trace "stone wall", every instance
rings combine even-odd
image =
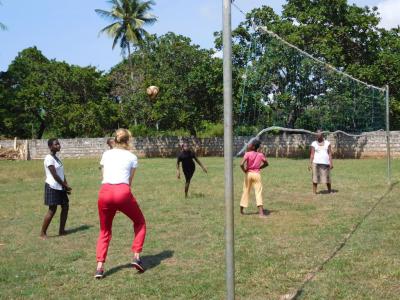
[[[343,134],[327,135],[326,139],[330,141],[332,146],[332,151],[335,158],[381,158],[386,157],[386,133],[382,131],[374,132],[359,136],[354,137]],[[264,135],[261,139],[263,143],[264,151],[267,155],[274,157],[306,157],[309,155],[310,145],[314,139],[314,136],[307,134],[291,134],[283,133],[276,135],[270,134]],[[392,131],[390,136],[391,154],[394,157],[400,157],[400,131]]]
[[[164,137],[149,137],[145,138],[134,138],[132,144],[134,153],[141,157],[175,157],[180,149],[180,145],[183,140],[187,140],[193,147],[199,156],[223,156],[223,138],[206,138],[202,139],[192,138]],[[327,139],[331,142],[334,156],[340,158],[381,158],[386,156],[386,137],[385,132],[374,132],[358,137],[350,137],[342,134],[332,135],[328,135]],[[300,134],[282,133],[280,134],[267,134],[262,137],[263,149],[267,156],[274,157],[307,157],[309,154],[309,146],[313,140],[313,136],[306,134]],[[74,139],[59,139],[62,147],[60,156],[64,158],[91,157],[100,157],[103,152],[108,149],[106,142],[107,138],[78,138]],[[18,140],[19,145],[27,145],[29,149],[27,156],[31,159],[42,159],[48,153],[47,140]],[[400,157],[400,131],[393,131],[391,134],[391,152],[393,157]],[[251,137],[234,137],[234,153],[237,154]],[[15,141],[11,140],[0,140],[0,147],[13,147]]]

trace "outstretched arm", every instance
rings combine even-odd
[[[198,160],[197,156],[195,156],[194,159],[199,165],[206,174],[207,172],[207,170],[205,166],[203,166],[199,159]]]

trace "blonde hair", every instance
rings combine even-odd
[[[118,129],[117,129],[115,133],[115,147],[124,149],[129,150],[130,148],[129,142],[132,137],[131,133],[129,130],[122,128]]]

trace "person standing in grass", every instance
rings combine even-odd
[[[135,234],[132,246],[133,258],[131,265],[140,272],[144,272],[145,270],[140,258],[146,234],[146,222],[141,210],[136,200],[131,191],[131,187],[138,162],[137,157],[129,151],[129,144],[131,137],[131,133],[125,129],[118,129],[115,134],[115,148],[105,151],[100,162],[103,172],[103,179],[98,198],[98,209],[100,224],[100,230],[96,250],[97,267],[95,277],[99,279],[104,276],[104,264],[106,260],[109,245],[112,235],[112,226],[113,218],[118,210],[123,213],[132,220]]]
[[[106,142],[109,147],[109,149],[113,149],[115,145],[115,139],[113,138],[108,138]]]
[[[50,154],[46,155],[44,162],[44,166],[46,178],[45,183],[44,204],[48,206],[48,211],[44,218],[41,230],[40,236],[43,240],[47,238],[47,230],[50,223],[57,210],[57,206],[60,205],[61,209],[59,231],[59,235],[63,235],[66,234],[65,227],[68,215],[69,205],[69,200],[68,195],[72,190],[68,183],[64,173],[64,168],[63,164],[56,154],[61,150],[61,146],[57,138],[52,138],[48,140],[48,146],[50,150]]]
[[[330,142],[324,139],[323,132],[319,129],[316,134],[317,140],[313,141],[311,145],[310,152],[310,161],[308,169],[312,171],[313,193],[316,194],[317,192],[317,184],[327,184],[328,193],[331,193],[331,180],[330,171],[333,167],[332,152]]]
[[[240,213],[244,215],[244,208],[247,208],[249,200],[251,189],[253,186],[255,193],[256,199],[256,203],[258,208],[258,212],[260,217],[266,217],[263,207],[262,189],[262,183],[261,179],[260,170],[268,166],[268,162],[264,154],[258,151],[262,143],[256,139],[249,143],[247,150],[240,164],[240,166],[245,175],[243,187],[243,191],[240,203]]]
[[[207,173],[207,171],[206,167],[202,165],[202,164],[195,154],[191,149],[188,143],[184,142],[181,147],[181,151],[182,150],[178,156],[177,161],[177,178],[180,179],[180,163],[182,163],[182,168],[185,178],[185,198],[187,198],[190,184],[192,178],[195,171],[195,162],[197,162],[204,172]]]

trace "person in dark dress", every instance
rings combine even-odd
[[[182,144],[182,150],[179,155],[177,159],[177,178],[180,179],[180,163],[182,163],[182,168],[185,178],[186,182],[185,183],[185,196],[187,199],[188,195],[189,187],[191,180],[192,177],[195,171],[195,160],[206,174],[207,170],[205,166],[203,166],[199,159],[196,156],[194,152],[190,148],[189,144],[186,142]]]

